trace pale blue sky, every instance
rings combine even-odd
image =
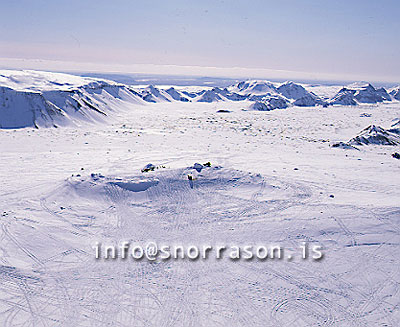
[[[165,0],[161,1],[95,0],[59,0],[55,1],[31,0],[0,1],[0,57],[55,60],[66,62],[88,62],[112,69],[113,65],[126,65],[131,70],[141,64],[220,67],[219,73],[223,75],[232,67],[251,68],[265,73],[282,70],[295,74],[308,73],[320,76],[346,76],[352,79],[386,80],[391,81],[400,80],[399,40],[400,22],[400,2],[392,0],[372,1],[329,1],[319,0],[287,1],[283,0],[269,1],[265,0],[241,1],[191,1]]]

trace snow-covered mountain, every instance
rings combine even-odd
[[[306,107],[314,106],[319,105],[326,105],[325,101],[323,100],[312,92],[307,91],[302,85],[295,83],[291,81],[287,81],[278,87],[277,89],[279,93],[289,99],[294,100],[293,105],[297,106]]]
[[[0,128],[43,127],[48,127],[78,124],[82,121],[89,122],[101,121],[114,110],[119,110],[127,103],[143,103],[141,96],[136,92],[123,84],[119,84],[109,81],[84,78],[65,74],[30,71],[0,71]]]
[[[102,121],[114,112],[131,105],[143,105],[147,103],[170,102],[203,102],[207,103],[218,102],[244,101],[249,109],[263,111],[286,108],[292,106],[307,107],[335,105],[355,105],[377,103],[396,100],[400,97],[400,88],[394,88],[389,93],[383,88],[377,88],[367,83],[354,83],[340,89],[338,93],[329,99],[326,95],[320,96],[312,91],[317,88],[303,84],[299,84],[289,81],[282,84],[259,80],[249,80],[240,82],[225,88],[211,87],[199,87],[195,88],[166,86],[129,86],[108,80],[74,76],[68,74],[33,71],[22,71],[2,70],[0,74],[0,128],[45,127],[71,125],[78,125],[85,122],[97,122]]]
[[[347,144],[354,145],[367,145],[371,144],[380,145],[400,145],[400,137],[396,134],[389,131],[379,126],[371,125],[363,130],[355,137],[350,140]]]
[[[394,99],[399,100],[400,100],[400,86],[398,86],[394,88],[390,91],[390,94]]]
[[[238,93],[244,95],[252,94],[253,95],[257,95],[271,93],[276,93],[277,91],[276,87],[272,82],[260,80],[250,80],[246,81],[242,81],[229,87],[228,89],[232,92]]]
[[[218,92],[213,89],[214,90],[208,90],[198,96],[195,100],[198,102],[208,102],[208,103],[212,102],[223,101],[225,100]]]
[[[156,87],[152,85],[150,85],[144,88],[141,88],[136,91],[143,100],[147,102],[152,102],[154,103],[159,102],[163,102],[167,101],[168,102],[175,101],[190,102],[189,98],[184,94],[180,92],[173,87],[166,89],[161,89]]]
[[[375,88],[372,84],[368,83],[354,83],[342,88],[331,100],[330,98],[329,104],[346,105],[354,105],[366,103],[367,104],[371,104],[380,103],[386,101],[392,101],[392,98],[388,92],[383,88]]]
[[[173,99],[173,100],[185,102],[189,102],[190,100],[181,93],[176,90],[175,88],[171,87],[164,91]]]
[[[142,89],[138,92],[143,99],[147,102],[152,102],[154,103],[162,101],[170,101],[169,97],[167,96],[157,88],[152,85],[149,85],[149,86],[143,89]]]
[[[271,82],[255,80],[256,81],[246,81],[240,82],[228,88],[233,92],[237,92],[243,95],[246,95],[248,100],[255,101],[260,104],[254,104],[252,108],[258,108],[257,110],[269,108],[268,110],[275,109],[280,109],[288,107],[291,104],[304,107],[307,106],[325,105],[325,101],[315,94],[305,89],[302,85],[289,81],[279,85]]]
[[[334,105],[357,105],[357,103],[354,97],[354,91],[346,88],[342,88],[334,97],[330,99],[329,104]]]
[[[293,102],[293,105],[303,107],[310,107],[318,105],[322,105],[325,106],[326,104],[327,103],[314,94],[310,93],[307,94],[297,99]]]
[[[281,96],[277,95],[268,95],[257,101],[255,101],[250,107],[251,110],[264,111],[268,111],[276,109],[283,109],[287,108],[289,104],[288,100]]]
[[[310,93],[302,86],[291,81],[287,81],[278,87],[277,90],[284,96],[289,99],[293,99],[296,100],[306,96]]]
[[[387,99],[391,100],[390,98],[384,89],[376,89],[375,87],[368,83],[368,84],[357,87],[354,88],[354,98],[360,103],[375,103],[382,102]]]

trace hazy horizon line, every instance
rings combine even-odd
[[[166,64],[151,64],[147,63],[127,64],[115,64],[73,61],[55,60],[32,58],[0,58],[0,69],[19,70],[35,70],[65,73],[92,73],[96,74],[151,75],[185,77],[203,77],[216,78],[239,79],[261,79],[281,81],[288,80],[307,82],[344,83],[362,81],[391,85],[396,85],[400,84],[400,79],[387,78],[383,77],[370,77],[358,75],[346,75],[326,73],[321,73],[284,70],[278,69],[239,67],[224,67]]]

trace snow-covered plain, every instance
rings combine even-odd
[[[85,100],[106,114],[101,114],[87,105],[66,108],[61,120],[44,119],[21,128],[0,129],[0,208],[1,218],[0,241],[0,323],[7,326],[400,326],[400,219],[399,160],[391,156],[400,150],[395,129],[400,115],[400,103],[395,99],[374,103],[359,102],[359,91],[342,91],[357,104],[301,107],[282,94],[271,94],[286,99],[288,108],[264,111],[250,110],[255,100],[270,106],[269,99],[255,98],[251,102],[245,88],[252,88],[256,97],[273,87],[255,82],[233,86],[224,93],[211,88],[201,94],[173,88],[190,101],[171,100],[172,91],[148,89],[132,89],[126,86],[112,87],[102,81],[76,80],[44,73],[26,72],[11,82],[8,76],[20,74],[3,72],[0,84],[15,92],[35,93],[76,91],[69,99],[53,101],[62,104]],[[323,246],[325,255],[322,261],[282,260],[175,260],[161,261],[95,260],[93,246],[98,241],[107,244],[117,244],[121,241],[190,244],[279,244],[287,249],[297,250],[302,241]],[[351,143],[358,134],[371,141],[375,138],[362,130],[371,125],[367,133],[390,133],[395,145]],[[306,89],[311,95],[327,103],[343,88],[315,86]],[[212,163],[198,173],[192,189],[186,176],[194,173],[193,163]],[[145,174],[140,170],[149,162],[161,168]],[[234,91],[248,98],[240,101],[226,99]],[[285,83],[284,88],[287,97],[294,96]],[[90,83],[91,89],[75,90]],[[61,85],[45,88],[55,81]],[[31,75],[40,77],[34,84]],[[143,100],[155,97],[155,103]],[[0,115],[1,122],[11,122]]]

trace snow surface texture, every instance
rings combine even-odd
[[[80,90],[87,97],[112,104],[102,107],[108,115],[101,124],[69,125],[63,128],[40,128],[0,129],[1,215],[0,244],[0,326],[359,326],[399,326],[400,252],[399,160],[391,156],[391,152],[400,152],[400,146],[371,142],[370,136],[391,133],[399,126],[400,104],[396,101],[348,106],[335,105],[325,108],[289,106],[285,109],[268,111],[247,110],[253,101],[192,102],[206,92],[188,98],[191,102],[173,101],[166,96],[174,92],[159,93],[169,101],[146,102],[140,95],[142,88],[134,90],[139,96],[124,88],[96,88],[89,93],[86,80],[67,87]],[[189,244],[279,244],[288,249],[297,249],[302,241],[325,246],[325,258],[321,261],[244,261],[216,260],[150,262],[126,260],[95,261],[93,246],[97,240],[105,244],[116,244],[126,240],[140,243],[148,241]],[[330,147],[331,143],[350,139],[357,135],[369,140],[368,146]],[[59,90],[37,88],[30,90],[28,81],[22,88],[13,91],[38,93],[68,91],[58,84]],[[187,175],[195,176],[192,188]],[[65,101],[57,97],[59,109]],[[184,97],[184,89],[175,89]]]
[[[133,87],[109,81],[73,76],[65,74],[31,71],[18,71],[2,70],[0,74],[0,128],[47,127],[54,127],[70,125],[79,126],[85,123],[100,122],[113,117],[121,108],[131,104],[138,104],[165,102],[203,102],[207,103],[241,101],[247,109],[261,111],[268,111],[276,109],[284,109],[290,106],[309,107],[319,106],[372,104],[395,101],[399,100],[399,88],[390,89],[390,94],[383,88],[377,89],[369,83],[355,83],[341,89],[332,96],[328,96],[332,88],[313,85],[302,85],[291,82],[280,84],[265,81],[255,80],[243,81],[224,89],[216,87],[212,88],[175,88],[171,86],[167,88],[158,88],[152,85],[144,87]],[[322,92],[320,97],[314,91]]]

